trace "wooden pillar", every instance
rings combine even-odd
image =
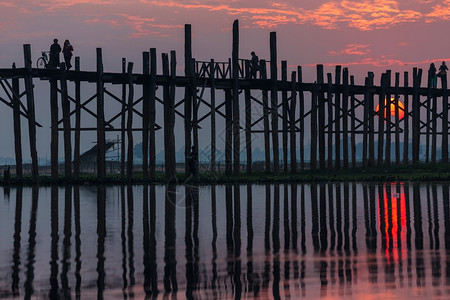
[[[431,106],[432,101],[431,96],[431,88],[432,76],[435,74],[431,74],[429,69],[427,73],[427,95],[425,108],[426,112],[426,138],[425,136],[426,142],[425,140],[426,148],[426,156],[425,160],[427,164],[430,162],[430,140],[431,120],[431,111],[432,113]]]
[[[384,119],[385,105],[386,83],[386,75],[384,72],[381,77],[381,87],[379,97],[378,123],[378,153],[377,151],[378,157],[377,164],[380,168],[383,164],[383,159],[384,151],[383,153],[384,143]]]
[[[317,88],[318,122],[318,127],[319,159],[319,169],[325,169],[325,106],[324,95],[322,90],[322,86],[324,82],[323,65],[318,64],[317,67],[317,81],[318,85]]]
[[[340,169],[341,155],[340,156],[341,151],[340,147],[341,143],[340,139],[341,139],[340,135],[341,131],[340,127],[341,117],[341,95],[339,90],[336,90],[335,95],[335,151],[335,169],[338,170]],[[342,67],[338,65],[335,69],[335,84],[337,88],[341,83],[341,69]]]
[[[245,88],[244,92],[245,96],[245,135],[246,145],[247,167],[247,173],[250,174],[252,173],[252,155],[251,132],[251,116],[252,112],[251,107],[251,92],[250,88]],[[246,59],[245,64],[245,76],[248,81],[251,78],[250,73],[250,61]]]
[[[392,125],[391,118],[391,103],[392,105],[390,89],[391,87],[391,70],[387,70],[386,73],[386,88],[385,109],[383,112],[384,117],[385,115],[386,125],[386,137],[385,158],[385,163],[386,165],[390,165],[391,161],[391,127],[392,129],[391,123]]]
[[[210,64],[210,79],[211,83],[210,92],[211,115],[210,119],[211,123],[211,141],[210,148],[211,146],[210,152],[211,150],[211,173],[215,175],[216,169],[216,115],[215,92],[215,64],[214,59],[211,59]]]
[[[80,147],[81,141],[81,81],[76,79],[75,84],[75,129],[74,144],[73,173],[75,178],[79,178],[80,168],[80,151],[81,145]],[[75,57],[75,71],[80,71],[80,57]]]
[[[270,172],[271,168],[270,147],[270,138],[269,111],[268,90],[266,89],[262,89],[263,115],[264,139],[265,159],[265,171],[266,173]],[[262,80],[267,80],[267,74],[266,61],[261,59],[260,64],[260,76]]]
[[[278,101],[277,78],[277,51],[276,32],[270,32],[270,58],[271,80],[271,107],[272,139],[273,161],[273,172],[275,175],[279,174],[279,154],[278,131]]]
[[[198,121],[198,111],[200,103],[200,100],[197,99],[197,93],[196,76],[195,72],[191,72],[191,80],[192,84],[191,84],[192,106],[192,142],[195,147],[196,147],[197,151],[199,151],[198,128],[199,130]],[[191,61],[191,69],[194,70],[195,62],[194,58]],[[199,162],[197,160],[195,168],[196,168],[197,172],[199,167]]]
[[[142,108],[143,112],[142,123],[142,158],[143,156],[142,165],[143,179],[148,181],[149,175],[148,170],[148,166],[149,134],[149,94],[150,86],[149,88],[150,80],[148,80],[150,72],[150,63],[149,52],[143,52],[143,69],[144,81],[142,87],[143,91],[143,101]]]
[[[413,138],[413,163],[419,162],[420,140],[420,99],[419,90],[421,83],[422,69],[413,68],[413,116],[412,120]]]
[[[433,87],[432,95],[430,101],[432,101],[432,118],[432,127],[431,156],[431,161],[432,163],[436,163],[437,133],[437,98],[435,94],[436,89],[434,88]]]
[[[328,124],[327,147],[327,167],[330,171],[333,167],[333,110],[332,105],[333,95],[332,93],[333,89],[332,75],[331,73],[327,73],[327,108]]]
[[[298,75],[298,79],[297,79],[299,87],[299,123],[300,131],[299,135],[300,161],[300,166],[302,171],[306,170],[305,169],[304,152],[305,147],[304,146],[304,96],[302,84],[302,67],[298,65],[297,71]]]
[[[36,134],[35,111],[34,95],[33,86],[32,73],[31,46],[28,44],[23,45],[24,55],[24,61],[26,72],[24,79],[25,79],[25,90],[27,98],[28,121],[29,133],[29,137],[30,151],[32,163],[32,179],[33,183],[37,183],[39,179],[39,173],[38,158],[36,146]]]
[[[351,107],[350,105],[351,117],[351,150],[352,164],[352,168],[356,168],[356,126],[355,105],[355,101],[353,92],[354,84],[354,76],[350,76],[350,101]]]
[[[134,91],[134,86],[132,74],[133,68],[133,63],[128,61],[127,70],[128,94],[128,99],[127,108],[128,106],[127,115],[127,172],[127,179],[130,180],[132,179],[133,171],[133,131],[132,133],[133,127],[133,113]]]
[[[296,119],[295,117],[296,113],[297,99],[296,80],[297,74],[294,70],[291,74],[291,103],[289,112],[290,130],[290,143],[291,173],[295,174],[297,170],[296,146]]]
[[[443,120],[442,127],[442,162],[447,164],[448,160],[448,101],[447,80],[447,76],[442,76],[441,79],[442,88],[443,92],[443,105],[442,122]]]
[[[155,180],[156,164],[156,141],[155,136],[156,114],[156,106],[155,108],[156,100],[156,78],[157,68],[156,49],[151,47],[150,52],[150,79],[149,102],[149,163],[150,168],[149,173],[150,180]]]
[[[283,172],[288,173],[288,107],[287,90],[283,89],[281,93],[282,97],[282,132],[283,154]],[[281,78],[284,86],[287,81],[287,61],[281,61]]]
[[[225,129],[226,127],[225,136],[225,175],[232,175],[232,129],[233,119],[232,100],[232,96],[231,89],[225,89],[225,106],[226,124]]]
[[[191,24],[185,24],[185,41],[184,48],[185,70],[185,76],[191,79],[189,86],[185,87],[184,100],[184,114],[185,146],[185,173],[188,174],[189,172],[189,163],[187,158],[191,150],[192,113],[192,97],[196,94],[192,94],[193,90],[192,87],[194,83],[192,81],[194,71],[192,68],[192,43]],[[196,103],[196,101],[193,102]]]
[[[395,146],[396,164],[399,165],[400,163],[400,126],[399,122],[400,122],[399,100],[399,85],[400,73],[396,72],[395,75],[395,83],[394,96],[395,118]]]
[[[61,63],[60,70],[61,68],[61,78],[60,82],[61,88],[61,104],[63,116],[63,126],[64,148],[64,155],[65,177],[71,177],[72,173],[71,165],[72,161],[71,133],[70,110],[70,103],[68,99],[68,95],[66,73],[66,67],[64,63]]]
[[[409,146],[409,96],[407,91],[408,85],[408,72],[404,72],[404,87],[405,91],[404,96],[404,105],[405,109],[404,118],[404,132],[403,136],[404,138],[403,147],[404,145],[403,152],[403,162],[404,164],[408,164],[409,159],[408,154],[409,156],[409,150],[408,152]]]
[[[369,106],[370,102],[369,97],[369,89],[370,81],[369,77],[365,77],[364,94],[364,103],[363,124],[363,144],[362,142],[363,147],[362,162],[363,167],[367,167],[368,165],[368,142],[369,120],[369,110],[370,112]]]
[[[123,80],[122,84],[121,111],[121,169],[120,173],[121,175],[121,179],[124,180],[125,176],[125,165],[126,157],[125,159],[126,149],[126,105],[127,101],[126,97],[127,87],[127,73],[126,75],[127,70],[126,59],[122,57],[122,74]]]
[[[343,141],[343,168],[346,169],[348,168],[348,160],[349,162],[348,155],[349,154],[348,147],[348,94],[349,96],[348,90],[349,76],[348,72],[348,68],[343,68],[343,85],[342,108],[343,112],[342,117]]]
[[[51,147],[50,152],[51,171],[51,175],[52,179],[57,179],[59,175],[58,150],[59,146],[58,145],[59,132],[58,131],[58,102],[57,79],[53,75],[50,79],[50,109],[51,117],[50,115],[51,123],[51,139],[50,143]]]
[[[171,73],[169,78],[169,60],[167,52],[162,54],[163,75],[170,79],[170,84],[163,87],[164,115],[164,136],[165,168],[166,180],[169,182],[174,181],[176,173],[175,154],[175,144],[174,127],[175,123],[174,96],[174,81],[176,74],[175,75],[176,62],[175,52],[171,50],[171,60],[170,69]]]
[[[316,83],[313,84],[311,106],[310,129],[310,170],[316,170],[317,166],[317,138],[318,133],[317,128],[317,117],[318,95],[318,87]]]
[[[23,169],[22,144],[20,114],[20,101],[21,101],[19,96],[20,92],[19,82],[19,78],[12,78],[13,100],[13,115],[14,137],[15,150],[16,170],[16,174],[17,178],[22,179],[23,175]],[[13,67],[15,71],[16,67],[14,62]]]
[[[368,72],[369,83],[369,101],[368,106],[369,116],[368,114],[369,120],[369,138],[368,136],[369,142],[368,140],[369,145],[368,154],[369,156],[368,161],[368,165],[371,166],[375,166],[375,125],[374,98],[374,94],[370,89],[373,87],[374,83],[374,73],[372,72]]]
[[[239,72],[239,24],[237,19],[233,23],[233,34],[232,57],[232,85],[233,93],[232,92],[233,105],[233,150],[234,168],[233,175],[238,175],[240,171],[240,130],[239,119],[240,121],[239,113],[240,115],[239,106],[239,86],[238,82]]]
[[[97,67],[97,177],[99,181],[104,181],[106,174],[106,163],[105,159],[106,144],[105,127],[104,104],[104,95],[103,72],[102,51],[101,47],[96,49]]]

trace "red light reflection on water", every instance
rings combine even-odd
[[[406,249],[401,246],[406,244],[406,210],[405,195],[403,187],[404,187],[403,182],[399,185],[392,183],[388,183],[384,185],[383,191],[383,195],[378,195],[378,214],[379,228],[380,232],[384,231],[381,243],[385,251],[385,257],[388,263],[397,263],[399,259],[400,252],[402,256],[406,255]],[[390,194],[386,186],[390,184]],[[383,211],[380,210],[382,206]]]

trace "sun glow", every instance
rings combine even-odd
[[[395,118],[396,114],[396,102],[394,97],[392,97],[390,103],[390,114],[391,118]],[[403,103],[399,100],[397,101],[398,109],[398,113],[399,119],[402,119],[404,116],[405,108]],[[385,99],[384,104],[385,107],[383,108],[385,109],[384,116],[385,120],[387,118],[388,112],[387,99]],[[376,112],[379,113],[380,106],[379,103],[376,107]]]

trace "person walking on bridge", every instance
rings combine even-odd
[[[53,43],[50,47],[50,56],[49,65],[54,68],[56,68],[59,66],[60,62],[59,54],[61,51],[61,47],[58,43],[58,39],[54,38]]]
[[[64,43],[63,52],[63,54],[67,70],[71,69],[72,65],[71,63],[72,51],[74,51],[73,47],[70,43],[69,40],[66,39]]]

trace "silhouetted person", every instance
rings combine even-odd
[[[430,82],[431,85],[429,86],[432,88],[436,88],[437,86],[437,76],[436,71],[437,71],[435,66],[433,62],[432,64],[431,62],[429,70]]]
[[[251,56],[250,66],[251,78],[256,78],[257,71],[259,70],[259,64],[258,66],[259,60],[259,59],[257,55],[256,55],[254,51],[252,51],[251,54],[252,58]]]
[[[186,181],[190,179],[192,177],[196,177],[197,175],[197,168],[198,154],[197,150],[195,146],[193,146],[191,147],[191,151],[189,154],[187,158],[188,160],[188,170],[190,175],[189,176]]]
[[[440,77],[442,81],[446,81],[447,77],[448,66],[447,68],[445,61],[442,61],[442,63],[440,67],[439,66],[439,70],[438,77]]]
[[[61,51],[61,47],[58,43],[58,39],[54,39],[54,41],[52,45],[50,47],[50,58],[49,65],[54,68],[56,68],[59,66],[60,62],[59,54]]]
[[[67,70],[68,70],[72,67],[71,62],[72,52],[74,51],[73,47],[70,43],[69,40],[65,40],[63,48],[63,54]]]

